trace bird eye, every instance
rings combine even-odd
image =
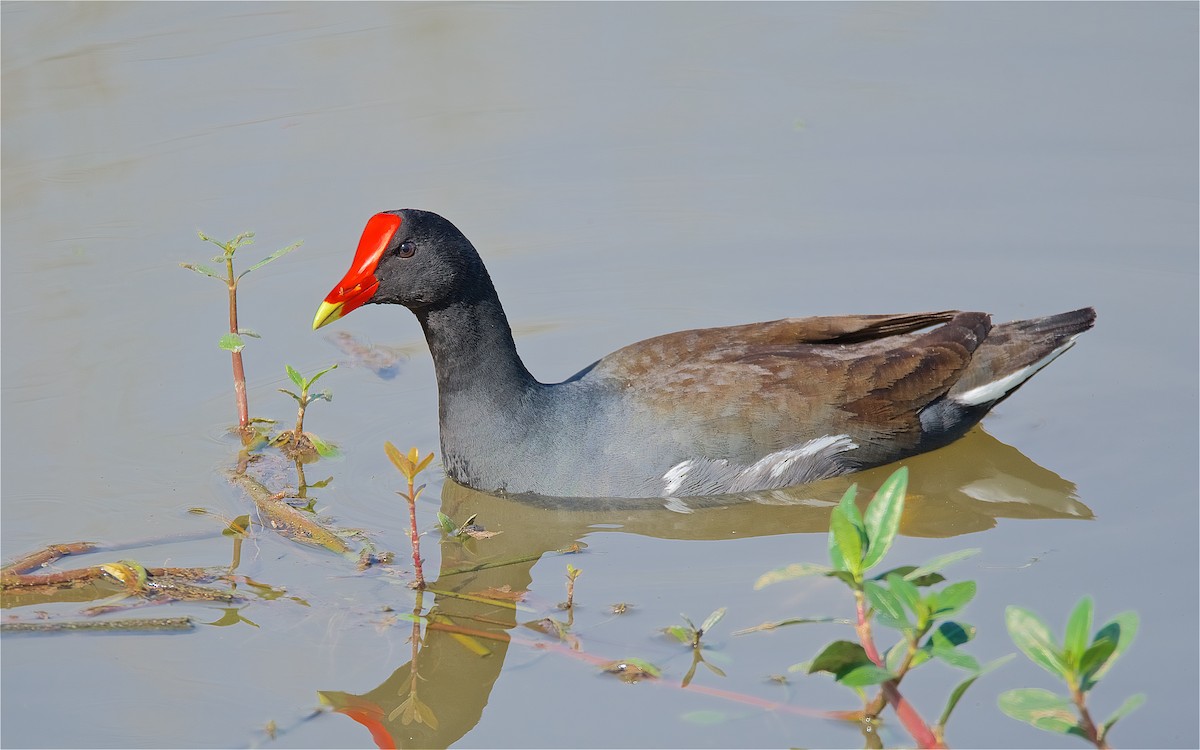
[[[397,254],[399,257],[406,258],[412,257],[415,253],[416,248],[413,242],[407,240],[398,245]]]

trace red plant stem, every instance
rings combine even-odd
[[[679,689],[776,712],[830,719],[845,719],[847,712],[829,711],[808,708],[785,703],[766,700],[755,696],[692,683],[685,688],[673,681],[652,679],[643,683],[670,689]],[[583,661],[595,666],[601,666],[611,663],[611,659],[592,654],[586,651],[573,649],[560,643],[550,643],[539,641],[532,641],[513,634],[510,641],[515,644],[556,653]]]
[[[947,746],[940,741],[908,701],[900,694],[895,680],[889,680],[881,685],[885,696],[895,711],[902,724],[921,748],[932,748],[941,749]]]
[[[423,607],[423,596],[421,591],[418,591],[414,606],[412,631],[411,640],[412,648],[410,693],[415,695],[418,675],[417,665],[421,641],[420,637],[421,629],[421,614]]]
[[[1084,693],[1077,689],[1072,689],[1072,698],[1079,712],[1081,721],[1081,727],[1087,740],[1094,744],[1098,750],[1110,750],[1106,740],[1099,737],[1099,733],[1086,707]]]
[[[239,427],[243,430],[247,429],[249,425],[248,403],[246,383],[241,351],[231,352],[235,393],[239,416]],[[236,298],[237,280],[233,275],[231,256],[226,262],[228,271],[229,315],[230,333],[235,335],[239,333],[237,317],[237,303]]]
[[[883,661],[874,643],[867,614],[865,596],[862,591],[855,590],[856,604],[856,632],[869,659],[878,666],[884,666]]]
[[[945,748],[945,745],[928,726],[913,706],[903,697],[898,688],[898,680],[893,679],[882,683],[881,690],[887,702],[891,704],[902,724],[921,748]],[[878,666],[885,666],[873,641],[864,593],[856,589],[856,630],[867,656]],[[878,713],[873,711],[869,708],[868,713]]]
[[[422,563],[419,552],[419,538],[417,527],[415,504],[416,500],[414,492],[414,478],[408,478],[408,494],[407,498],[410,512],[410,535],[416,587],[420,590],[425,588],[425,579],[423,573]]]

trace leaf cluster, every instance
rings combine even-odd
[[[1105,743],[1109,732],[1118,720],[1140,706],[1146,698],[1143,694],[1132,695],[1099,727],[1095,727],[1086,712],[1085,694],[1091,691],[1120,655],[1129,648],[1139,628],[1139,617],[1132,611],[1120,613],[1092,634],[1094,606],[1091,596],[1085,596],[1077,603],[1068,620],[1061,646],[1046,624],[1036,613],[1016,605],[1006,608],[1006,626],[1013,641],[1029,659],[1066,684],[1072,697],[1067,698],[1040,688],[1025,688],[1006,691],[998,699],[1000,709],[1009,716],[1046,731],[1080,736],[1100,746]]]
[[[763,573],[754,588],[813,575],[837,578],[850,588],[858,601],[857,641],[841,640],[829,644],[810,662],[792,668],[831,674],[837,682],[861,692],[873,684],[885,688],[865,712],[873,716],[887,704],[903,700],[897,688],[907,672],[934,659],[971,675],[952,690],[941,715],[931,730],[913,713],[904,724],[919,742],[941,746],[946,722],[965,692],[979,677],[1013,658],[1012,654],[981,666],[976,658],[960,648],[974,638],[976,627],[954,619],[976,596],[976,582],[967,580],[941,586],[946,580],[940,571],[949,565],[978,553],[979,549],[966,549],[938,556],[919,566],[903,566],[871,574],[887,553],[896,536],[903,511],[907,479],[906,469],[901,468],[887,479],[861,514],[855,502],[856,487],[852,486],[831,513],[828,550],[831,565],[797,563]],[[1088,715],[1084,697],[1131,643],[1139,625],[1136,613],[1126,612],[1116,616],[1092,635],[1093,604],[1086,596],[1071,613],[1062,646],[1036,614],[1012,605],[1006,612],[1006,624],[1014,642],[1031,660],[1068,684],[1070,699],[1036,688],[1010,690],[999,697],[1001,711],[1044,730],[1081,736],[1101,748],[1116,721],[1141,705],[1144,695],[1130,697],[1100,728],[1095,726]],[[872,624],[899,631],[899,640],[880,657],[875,648]],[[798,618],[777,624],[826,621],[830,618]]]
[[[416,447],[412,447],[406,456],[390,442],[385,442],[385,451],[393,464],[406,478],[411,485],[414,481],[416,476],[428,466],[434,457],[432,451],[422,459],[419,451]]]

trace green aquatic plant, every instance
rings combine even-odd
[[[700,627],[696,627],[694,623],[684,614],[679,615],[687,625],[673,625],[663,629],[664,633],[673,637],[680,642],[689,645],[694,649],[698,649],[702,646],[700,642],[703,635],[708,632],[725,616],[727,609],[723,607],[709,614]]]
[[[680,615],[686,625],[673,625],[663,629],[664,633],[691,647],[692,651],[692,662],[680,685],[685,688],[690,685],[699,665],[703,664],[711,671],[719,677],[726,677],[725,672],[719,668],[705,660],[702,651],[701,638],[713,628],[726,614],[726,608],[722,607],[709,615],[698,628],[684,613]]]
[[[223,282],[226,286],[228,294],[229,332],[219,337],[218,346],[231,353],[232,360],[235,396],[239,417],[239,429],[244,437],[248,439],[254,437],[249,412],[244,366],[241,352],[245,345],[243,336],[258,338],[258,334],[251,330],[239,326],[237,293],[239,283],[243,277],[298,248],[303,243],[297,242],[277,250],[235,276],[233,264],[236,251],[242,247],[253,243],[254,232],[243,232],[230,240],[223,242],[198,231],[200,239],[220,247],[223,253],[213,258],[211,262],[224,264],[224,275],[203,264],[181,263],[182,267]]]
[[[336,447],[328,443],[315,434],[304,430],[304,420],[307,407],[317,400],[332,401],[332,392],[326,389],[318,393],[311,392],[313,386],[322,376],[339,366],[335,364],[307,378],[289,364],[284,366],[289,378],[301,392],[299,394],[287,389],[277,389],[297,402],[298,408],[296,425],[293,430],[280,433],[273,442],[294,455],[301,456],[314,452],[322,457],[329,458],[339,455]]]
[[[1008,716],[1049,732],[1079,736],[1099,748],[1108,748],[1108,733],[1118,720],[1143,704],[1145,695],[1137,694],[1129,698],[1101,725],[1097,727],[1086,705],[1087,695],[1122,653],[1128,649],[1138,631],[1139,619],[1134,611],[1120,613],[1092,635],[1093,603],[1091,597],[1085,596],[1078,603],[1068,619],[1063,642],[1060,646],[1043,620],[1029,609],[1010,605],[1006,611],[1006,625],[1012,640],[1030,660],[1067,684],[1069,698],[1038,688],[1023,688],[1006,691],[997,698],[1000,709]]]
[[[907,484],[907,469],[901,467],[884,482],[862,514],[855,504],[856,486],[849,488],[831,514],[828,548],[831,566],[801,563],[768,572],[757,581],[756,588],[805,576],[821,575],[839,579],[854,593],[856,641],[840,640],[828,645],[804,666],[809,673],[828,672],[837,682],[854,690],[863,700],[862,720],[869,732],[888,704],[920,747],[944,747],[944,725],[966,690],[981,675],[998,665],[997,661],[982,668],[974,657],[959,649],[974,637],[975,627],[951,619],[967,605],[975,595],[975,582],[967,581],[933,589],[946,580],[939,570],[978,551],[965,550],[938,557],[923,565],[894,568],[868,576],[887,554],[899,529]],[[952,691],[937,723],[930,725],[901,692],[901,683],[909,672],[934,658],[971,674]],[[899,631],[900,639],[882,653],[876,645],[875,624]],[[878,694],[869,698],[866,690],[878,685]]]
[[[973,548],[940,555],[920,566],[903,566],[868,575],[887,554],[897,533],[904,506],[908,470],[900,468],[883,483],[862,514],[855,503],[856,487],[852,486],[831,513],[828,547],[831,566],[802,562],[767,572],[756,581],[755,588],[818,574],[840,580],[852,590],[855,600],[854,628],[858,640],[838,640],[826,646],[810,661],[794,667],[809,672],[828,672],[839,683],[853,689],[864,701],[858,717],[868,733],[874,732],[880,714],[889,704],[920,748],[943,748],[946,723],[965,693],[978,678],[1013,658],[1012,653],[983,666],[961,647],[974,638],[976,628],[956,618],[977,594],[975,581],[948,583],[941,570],[980,551]],[[1092,599],[1084,597],[1070,617],[1063,647],[1058,645],[1038,616],[1020,607],[1008,607],[1007,626],[1014,642],[1036,663],[1067,682],[1070,699],[1036,688],[1011,690],[1000,696],[1000,707],[1006,714],[1048,731],[1079,735],[1100,748],[1106,748],[1107,733],[1116,721],[1141,705],[1144,695],[1132,696],[1099,728],[1092,721],[1086,707],[1085,696],[1134,638],[1139,620],[1133,611],[1118,615],[1088,640],[1092,621]],[[933,660],[968,673],[968,677],[953,687],[936,722],[929,724],[901,692],[901,683],[909,672]],[[899,631],[900,639],[882,653],[876,646],[877,626]],[[741,631],[772,629],[781,625],[826,621],[830,618],[796,618]],[[873,698],[865,691],[874,685],[880,690]]]
[[[577,579],[581,574],[582,570],[568,563],[566,567],[567,589],[567,600],[558,606],[562,609],[572,611],[574,606],[575,583]]]

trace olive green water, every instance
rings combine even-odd
[[[366,307],[337,325],[366,343],[399,348],[404,356],[383,378],[309,328],[316,306],[346,269],[363,223],[375,211],[407,206],[439,211],[465,231],[485,257],[533,373],[558,380],[623,344],[667,331],[800,315],[969,308],[1012,319],[1096,305],[1098,326],[957,446],[910,461],[914,490],[892,560],[913,563],[966,546],[984,551],[949,572],[979,581],[979,595],[962,617],[980,629],[970,651],[984,661],[1015,650],[1002,630],[1005,604],[1031,606],[1059,629],[1077,597],[1094,594],[1100,617],[1135,608],[1143,620],[1138,640],[1092,697],[1102,717],[1136,691],[1150,700],[1113,732],[1118,747],[1196,747],[1197,577],[1197,7],[1193,4],[3,4],[2,553],[5,560],[49,543],[88,539],[120,548],[58,564],[59,569],[129,558],[154,566],[227,566],[233,543],[196,505],[233,518],[252,506],[222,475],[236,456],[228,356],[214,346],[225,324],[222,288],[177,266],[215,254],[194,236],[258,232],[245,262],[301,238],[302,249],[246,278],[241,323],[263,334],[245,349],[252,412],[290,421],[285,362],[307,373],[343,361],[324,381],[335,400],[313,406],[309,427],[341,445],[345,458],[308,467],[318,510],[339,527],[362,529],[398,557],[392,572],[356,572],[353,562],[261,532],[243,545],[239,573],[288,592],[238,610],[248,622],[176,635],[2,637],[0,744],[6,747],[157,747],[534,746],[695,747],[862,746],[858,729],[793,711],[854,708],[854,697],[822,676],[767,680],[849,631],[825,624],[733,637],[733,630],[787,617],[849,614],[848,596],[825,580],[752,590],[759,573],[792,561],[823,561],[828,510],[846,482],[737,505],[692,509],[532,506],[465,493],[431,472],[418,510],[428,574],[440,590],[529,592],[516,612],[427,592],[423,606],[489,617],[486,658],[441,631],[429,634],[415,660],[403,612],[413,611],[402,482],[381,445],[437,447],[436,386],[416,322],[403,310]],[[1037,667],[1019,660],[975,684],[946,735],[954,747],[1080,747],[1079,740],[1036,732],[999,714],[995,696],[1013,686],[1055,687]],[[665,668],[663,684],[626,685],[522,623],[563,614],[566,565],[580,567],[572,632],[589,658],[645,658]],[[693,683],[746,699],[678,689],[691,655],[656,631],[721,607],[729,614],[706,639],[723,678],[701,667]],[[906,693],[932,718],[959,675],[935,664],[917,673]],[[466,546],[438,541],[437,510],[504,532]],[[181,603],[136,613],[222,622],[222,606]],[[417,694],[434,721],[404,723],[415,665]],[[321,691],[345,710],[310,717]],[[455,571],[486,561],[525,560],[471,574]],[[33,607],[9,607],[4,615],[34,620]],[[36,607],[66,617],[80,604]],[[858,478],[873,490],[884,471]]]

